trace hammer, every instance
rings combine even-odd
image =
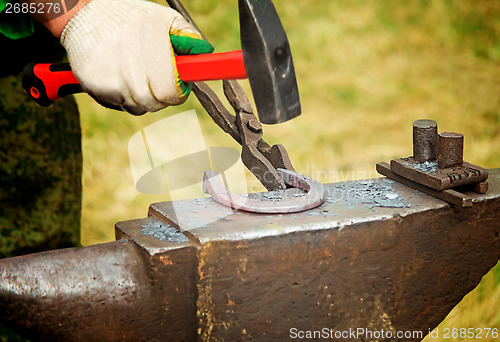
[[[180,78],[185,82],[192,82],[224,79],[225,80],[248,78],[250,83],[260,121],[266,124],[274,124],[287,121],[299,115],[301,111],[297,83],[289,43],[279,17],[271,0],[239,0],[239,6],[241,50],[219,53],[192,55],[176,56],[176,64]],[[40,105],[47,106],[58,99],[67,95],[84,91],[67,63],[41,64],[31,63],[24,68],[22,79],[22,85],[30,97]]]

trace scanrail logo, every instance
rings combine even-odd
[[[165,118],[145,127],[131,137],[128,144],[130,164],[134,185],[139,192],[146,194],[165,194],[171,201],[174,211],[183,205],[182,200],[188,199],[208,197],[202,190],[203,175],[205,170],[215,170],[222,178],[224,184],[229,191],[240,194],[248,192],[244,167],[237,149],[225,147],[207,147],[202,132],[195,110],[191,110]],[[202,226],[222,218],[220,216],[207,221],[197,220],[195,225]],[[225,216],[233,214],[229,207],[224,213]],[[178,216],[177,220],[186,220],[190,219]],[[190,220],[189,225],[193,225],[194,220]]]

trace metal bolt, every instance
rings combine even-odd
[[[448,132],[440,132],[439,135],[438,158],[438,168],[447,168],[463,164],[463,150],[464,138],[463,134]]]
[[[429,161],[436,160],[437,158],[438,137],[437,136],[437,123],[433,120],[423,119],[421,120],[417,120],[413,122],[413,157],[416,161],[421,163]]]
[[[255,119],[252,119],[248,121],[247,126],[250,130],[256,133],[258,133],[262,131],[262,126],[259,121]]]
[[[473,191],[474,191],[480,194],[485,194],[488,190],[489,186],[487,182],[480,182],[476,183],[473,189]]]

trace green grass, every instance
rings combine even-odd
[[[464,160],[489,168],[500,167],[500,1],[485,0],[467,1],[435,0],[408,1],[380,0],[294,1],[274,0],[291,44],[301,97],[303,113],[300,117],[284,124],[265,127],[265,138],[270,143],[281,143],[287,148],[296,170],[324,182],[377,177],[374,166],[378,162],[411,155],[411,121],[422,118],[437,120],[440,131],[453,131],[466,134]],[[115,222],[147,216],[148,204],[165,200],[169,197],[140,194],[134,188],[128,160],[127,142],[142,127],[173,114],[196,108],[207,146],[238,146],[212,122],[193,95],[184,105],[139,117],[103,109],[83,94],[77,98],[82,114],[84,169],[83,229],[82,238],[84,245],[114,240],[113,226]],[[450,314],[439,328],[461,328],[500,327],[500,266],[497,265],[483,280]],[[237,0],[190,0],[183,2],[218,52],[239,48]],[[250,188],[257,189],[257,182],[249,176]],[[242,82],[249,94],[248,82]]]

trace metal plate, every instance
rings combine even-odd
[[[436,190],[440,190],[449,189],[460,186],[485,181],[488,177],[488,171],[481,167],[465,162],[460,166],[452,167],[444,169],[438,168],[437,162],[433,163],[420,163],[415,161],[412,157],[407,158],[395,159],[391,161],[391,170],[398,175]]]

